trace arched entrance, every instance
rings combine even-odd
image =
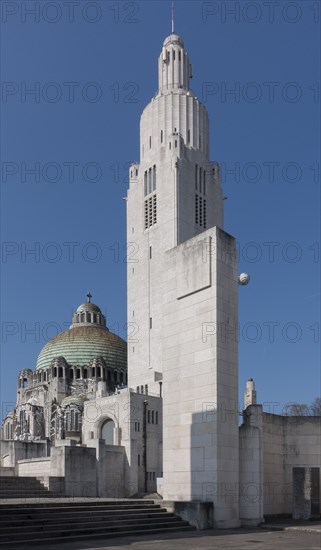
[[[113,420],[109,418],[107,418],[103,423],[100,428],[100,433],[99,437],[105,441],[105,444],[109,445],[113,445],[114,443],[114,432],[115,424]]]

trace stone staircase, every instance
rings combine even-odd
[[[56,544],[68,541],[83,541],[101,538],[106,539],[114,537],[152,534],[194,530],[187,522],[162,508],[161,503],[156,503],[152,500],[89,500],[85,502],[71,502],[63,499],[59,502],[49,501],[44,503],[6,504],[0,505],[0,548],[7,548],[14,545],[32,546],[37,543],[43,546],[47,544]]]
[[[0,500],[4,500],[16,498],[31,498],[44,497],[57,496],[51,492],[35,477],[22,477],[4,476],[0,476]]]

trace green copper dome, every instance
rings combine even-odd
[[[90,302],[91,294],[88,292],[88,302],[79,306],[76,312],[73,316],[73,320],[70,329],[59,334],[47,342],[41,351],[37,360],[36,369],[48,369],[54,359],[60,359],[64,358],[67,364],[74,366],[90,366],[95,358],[101,358],[105,361],[107,368],[127,370],[127,343],[121,338],[108,330],[105,317],[98,306]]]
[[[110,332],[107,328],[88,325],[83,325],[78,327],[74,326],[68,330],[59,334],[47,342],[39,354],[36,366],[36,369],[46,369],[50,367],[53,359],[59,357],[64,357],[66,361],[69,365],[80,366],[90,365],[95,357],[103,357],[106,362],[107,367],[127,369],[127,346],[126,342],[116,335]]]

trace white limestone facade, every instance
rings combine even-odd
[[[164,286],[163,351],[163,374],[164,382],[163,405],[164,445],[164,498],[170,500],[191,500],[212,501],[214,505],[214,524],[218,527],[234,527],[239,525],[238,496],[239,466],[238,441],[238,365],[237,324],[237,265],[234,239],[217,226],[167,252],[166,256]]]

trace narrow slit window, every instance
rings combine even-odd
[[[150,168],[148,172],[148,193],[150,194],[152,191],[152,169]]]
[[[157,190],[156,189],[156,165],[154,165],[153,168],[153,191]]]
[[[144,195],[145,197],[148,193],[147,178],[147,171],[145,171],[144,176]]]

